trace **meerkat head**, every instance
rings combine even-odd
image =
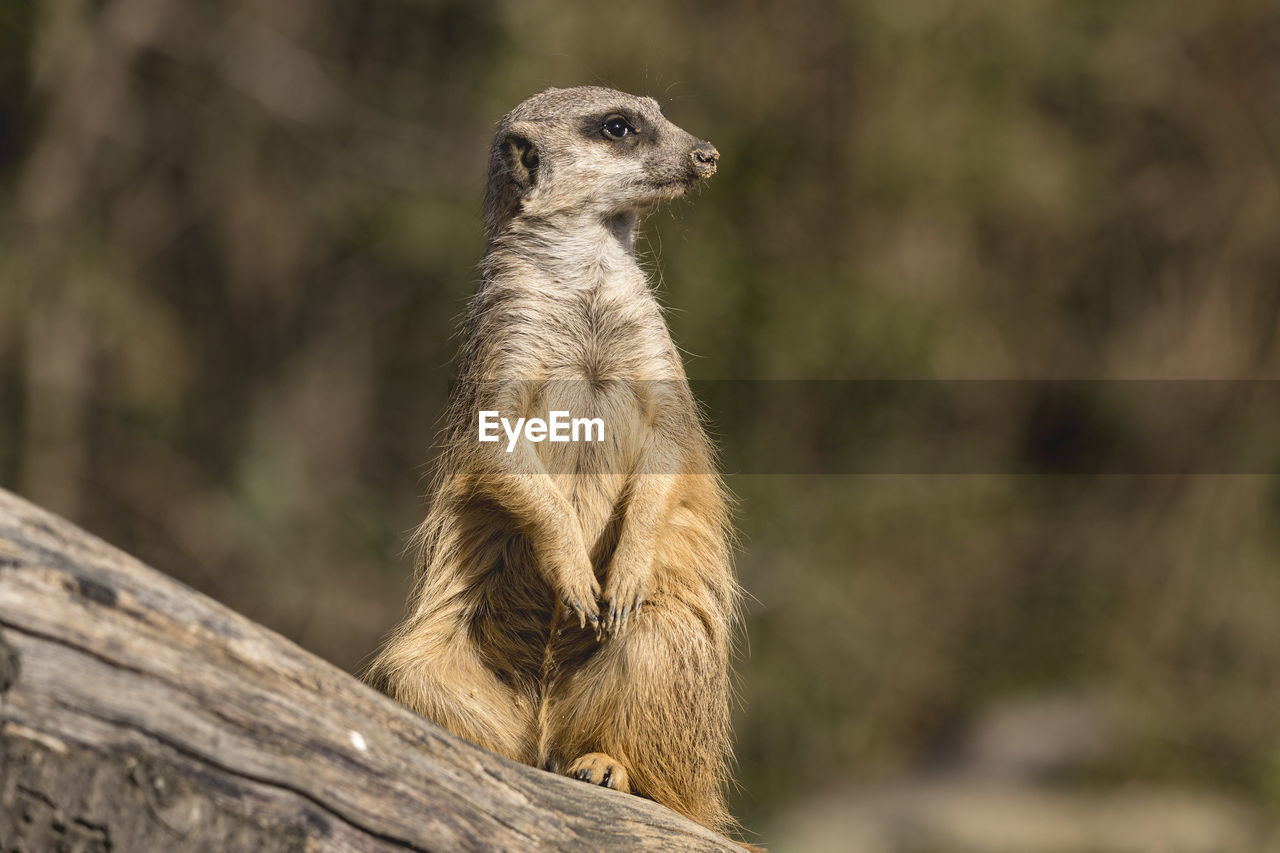
[[[545,90],[518,105],[500,123],[491,151],[485,220],[492,240],[516,217],[545,218],[568,212],[598,216],[604,222],[637,217],[660,201],[681,196],[693,185],[715,173],[719,154],[709,142],[696,138],[666,119],[657,100],[599,87]]]

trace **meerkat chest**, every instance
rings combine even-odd
[[[601,286],[574,293],[550,306],[551,314],[542,328],[547,336],[545,374],[548,378],[594,382],[613,381],[627,382],[672,379],[682,375],[682,368],[661,313],[651,294]]]
[[[646,286],[640,287],[602,286],[543,293],[536,305],[524,310],[521,337],[537,355],[537,367],[508,378],[537,380],[537,390],[528,401],[529,413],[548,420],[558,417],[570,426],[560,430],[571,440],[539,442],[536,451],[551,473],[591,471],[601,474],[620,474],[630,469],[642,446],[647,427],[669,396],[663,391],[674,381],[683,381],[683,369],[658,305]],[[582,441],[573,441],[572,424],[583,423]],[[603,517],[585,523],[592,530],[607,519]]]

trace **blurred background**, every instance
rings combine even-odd
[[[453,371],[457,319],[476,282],[486,150],[498,118],[543,87],[596,83],[659,97],[673,121],[719,146],[722,169],[705,191],[650,218],[641,247],[657,264],[674,334],[695,380],[1280,380],[1280,9],[1273,0],[882,0],[738,4],[355,0],[0,0],[0,482],[353,672],[401,614],[411,568],[405,534],[422,518],[434,435]],[[767,414],[711,408],[714,432],[725,445],[743,540],[738,572],[751,595],[740,662],[737,811],[753,836],[780,851],[1249,851],[1280,847],[1280,464],[1232,473],[1062,470],[1038,409],[988,441],[980,470],[823,473],[823,461],[764,474],[741,449],[798,442]],[[1050,409],[1050,438],[1072,409]]]

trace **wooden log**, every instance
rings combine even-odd
[[[0,851],[142,851],[623,850],[736,850],[732,843],[656,804],[514,763],[460,740],[279,636],[8,492],[0,490]]]

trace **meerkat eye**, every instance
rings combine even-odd
[[[629,135],[637,132],[633,126],[622,116],[618,115],[612,115],[605,119],[602,131],[605,137],[610,139],[619,140]]]

